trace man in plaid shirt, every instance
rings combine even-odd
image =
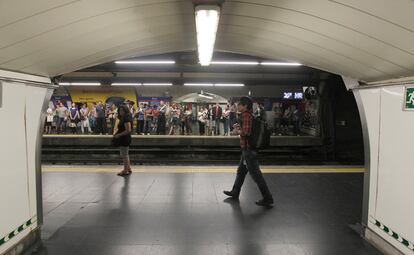
[[[234,132],[240,135],[240,145],[242,153],[235,182],[231,191],[224,191],[224,194],[234,199],[238,199],[246,174],[249,172],[251,176],[257,185],[263,197],[263,199],[256,201],[256,204],[260,206],[273,206],[273,198],[267,186],[266,182],[260,169],[257,157],[257,150],[249,146],[248,138],[251,133],[252,123],[253,118],[252,115],[252,100],[248,97],[242,97],[237,107],[239,112],[241,112],[241,127],[238,123],[234,125]]]

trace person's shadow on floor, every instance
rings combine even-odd
[[[256,236],[257,232],[257,227],[255,227],[255,222],[260,221],[260,219],[266,215],[269,208],[258,208],[258,211],[252,214],[246,215],[240,205],[240,201],[232,198],[227,198],[223,200],[223,202],[230,205],[232,209],[232,213],[237,224],[238,224],[237,229],[238,233],[237,237],[237,241],[234,245],[234,253],[240,255],[263,255],[267,253],[262,245],[258,242],[260,237]]]

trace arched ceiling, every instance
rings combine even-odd
[[[272,59],[282,59],[301,62],[306,65],[339,74],[345,75],[365,81],[374,81],[411,76],[414,74],[414,1],[410,0],[276,0],[260,0],[238,1],[226,0],[223,6],[215,50],[242,53]],[[190,0],[40,0],[33,1],[21,0],[0,0],[0,68],[50,76],[54,76],[117,59],[154,54],[181,51],[196,50],[196,44],[193,6]]]

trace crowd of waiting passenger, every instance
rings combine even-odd
[[[221,135],[228,136],[232,134],[233,126],[238,120],[237,103],[230,102],[222,107],[219,103],[213,104],[204,104],[197,107],[199,111],[195,111],[187,105],[176,103],[165,102],[161,101],[159,105],[152,105],[141,103],[135,108],[133,101],[127,101],[126,104],[134,121],[132,129],[134,134],[141,135],[190,135],[194,134],[199,135]],[[66,107],[63,102],[57,101],[54,107],[48,107],[45,128],[45,133],[50,134],[54,133],[59,134],[113,134],[115,129],[118,112],[118,107],[114,104],[107,106],[100,102],[89,105],[86,103],[72,103],[70,108]],[[273,130],[273,135],[300,135],[300,124],[302,117],[298,108],[294,104],[284,109],[282,103],[277,103],[273,110],[273,122],[271,126]],[[259,104],[253,114],[265,120],[266,120],[266,113],[263,104]],[[193,130],[195,126],[198,126],[198,130]]]

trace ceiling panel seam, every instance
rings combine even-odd
[[[294,12],[308,16],[325,21],[326,22],[345,28],[349,30],[365,36],[372,39],[385,44],[393,48],[398,49],[406,53],[414,56],[414,53],[396,46],[392,44],[380,39],[370,35],[366,33],[344,25],[340,23],[320,17],[312,14],[297,10],[284,7],[276,6],[277,5],[264,4],[254,3],[242,1],[228,1],[230,2],[244,4],[249,5],[253,5],[272,8],[285,10],[289,11]]]
[[[265,48],[260,49],[260,52],[255,50],[255,51],[250,50],[246,50],[245,48],[234,46],[230,47],[232,48],[228,48],[227,52],[230,52],[240,54],[247,54],[261,57],[265,57],[270,54],[266,51],[269,49]],[[318,65],[319,64],[314,64],[311,66],[309,65],[310,67],[319,69],[319,70],[333,73],[338,74],[342,72],[332,70],[328,71],[326,68],[326,67]],[[250,45],[249,48],[251,48]]]
[[[294,27],[305,30],[309,32],[314,33],[337,42],[358,50],[370,55],[378,58],[384,61],[392,64],[408,71],[414,71],[406,67],[384,58],[373,53],[365,50],[356,46],[327,35],[313,30],[290,23],[271,19],[259,17],[243,15],[231,14],[222,14],[222,16],[227,16],[244,17],[249,18],[266,21],[274,23],[279,23]]]
[[[152,47],[155,45],[164,44],[167,42],[181,41],[186,42],[191,40],[188,39],[193,39],[194,41],[195,37],[194,36],[182,37],[178,39],[175,37],[170,35],[174,35],[176,33],[171,33],[173,34],[166,34],[151,38],[151,39],[158,38],[169,37],[174,39],[170,41],[166,40],[160,41],[162,40],[156,40],[162,42],[155,44],[148,44],[132,49],[137,52],[137,49],[144,48]],[[80,59],[77,59],[73,61],[65,63],[63,63],[59,66],[63,67],[71,65],[73,63],[79,62],[83,59],[88,60],[88,58],[93,57],[93,55],[96,55],[102,53],[106,51],[111,51],[111,52],[117,49],[121,49],[125,48],[125,44],[121,44],[113,47],[102,50],[86,56]],[[61,71],[65,73],[75,71],[80,69],[81,67],[84,68],[104,63],[104,61],[99,61],[94,63],[88,64],[83,64],[78,68],[72,68],[72,70]],[[131,45],[137,45],[135,44],[141,40],[142,39],[138,40],[134,40],[127,44]],[[27,67],[22,70],[31,70],[28,68],[34,65],[31,65]],[[41,61],[45,63],[46,60]],[[171,52],[175,51],[174,48]],[[164,48],[168,49],[168,46]],[[99,58],[105,58],[100,56]],[[186,39],[187,40],[182,40],[182,39]],[[185,44],[184,42],[183,45]],[[130,48],[129,51],[131,50]],[[52,74],[55,75],[57,74]]]
[[[368,64],[361,62],[343,54],[328,48],[323,47],[320,45],[304,40],[301,38],[295,37],[288,34],[269,30],[264,29],[254,28],[242,25],[224,24],[222,22],[221,26],[240,27],[256,30],[254,31],[264,31],[268,33],[275,34],[275,35],[280,34],[303,42],[314,46],[327,51],[332,52],[332,53],[337,55],[348,59],[361,65],[366,66],[366,67],[377,71],[381,73],[390,75],[391,74],[381,70],[380,70]]]
[[[35,51],[33,51],[24,55],[2,62],[0,64],[1,65],[7,64],[14,61],[40,52],[55,46],[62,42],[62,41],[58,41],[53,43],[45,45],[44,47]],[[89,30],[89,31],[76,36],[77,37],[71,37],[63,39],[63,41],[73,40],[79,37],[83,37],[83,36],[91,33],[95,33],[97,31],[106,29],[111,26],[115,25],[117,24],[112,23],[111,24],[107,26],[99,27],[99,29]],[[191,13],[192,14],[185,13],[181,13],[179,14],[160,16],[153,16],[150,18],[145,18],[146,20],[151,19],[158,19],[162,17],[170,17],[187,16],[194,15]],[[126,22],[119,23],[118,25],[126,24],[135,22],[143,19],[141,18],[137,19],[133,19]],[[147,29],[149,27],[143,27],[143,29]]]
[[[186,2],[182,0],[176,0],[174,1],[170,1],[160,2],[148,4],[141,5],[139,4],[132,6],[127,7],[125,8],[121,8],[101,13],[83,18],[79,19],[75,21],[64,24],[60,26],[58,26],[43,32],[21,40],[14,42],[11,44],[1,47],[0,46],[0,50],[4,49],[22,42],[30,40],[37,37],[51,32],[83,21],[95,18],[100,16],[104,16],[108,14],[129,9],[137,8],[145,6],[168,4],[175,3]]]
[[[159,35],[152,37],[148,37],[142,38],[142,37],[138,40],[134,40],[133,42],[136,43],[140,41],[151,40],[155,38],[158,38],[167,36],[171,36],[176,35],[176,32],[172,33],[160,34]],[[21,67],[24,70],[32,66],[48,61],[50,58],[47,57],[39,61],[33,62],[29,65]],[[167,25],[163,25],[158,27],[158,28],[163,27],[167,27],[167,28],[171,26],[171,24]],[[192,24],[190,25],[186,25],[181,28],[194,27]],[[109,50],[107,49],[103,49],[99,51],[97,51],[97,52]],[[121,44],[118,45],[121,46],[125,45],[122,41]],[[128,33],[124,33],[127,35],[130,35],[129,31]],[[89,55],[94,55],[96,52],[95,52]],[[109,48],[110,49],[113,47]],[[103,42],[102,40],[101,42]],[[130,44],[131,42],[130,43],[127,44]],[[54,57],[53,55],[52,57]]]
[[[336,4],[341,5],[343,6],[365,14],[383,21],[391,24],[412,33],[414,33],[414,30],[389,20],[376,15],[364,10],[358,8],[341,2],[334,0],[327,0],[329,1]]]
[[[301,51],[308,55],[313,56],[312,58],[315,59],[325,59],[326,64],[331,63],[335,63],[335,61],[328,59],[318,55],[314,55],[314,54],[307,51],[302,48],[295,47],[291,45],[286,44],[281,42],[265,38],[261,38],[264,40],[274,43],[282,45],[286,47],[294,49],[297,51]],[[250,35],[242,34],[231,32],[227,32],[225,36],[226,36],[229,34],[233,34],[237,36],[254,38],[258,38]],[[335,65],[342,66],[349,70],[350,67],[344,66],[342,64],[338,63]],[[364,75],[365,74],[358,72],[360,71],[354,70],[361,76],[359,77],[363,77]],[[312,66],[311,64],[308,66]]]
[[[41,11],[25,17],[19,19],[2,25],[0,25],[0,29],[23,21],[39,15],[44,14],[51,11],[76,3],[82,1],[80,0],[77,0],[56,6],[52,8]]]
[[[158,44],[151,45],[151,46],[151,50],[149,51],[145,51],[142,56],[148,55],[151,54],[162,54],[171,53],[179,51],[186,51],[191,50],[193,49],[185,48],[186,47],[180,48],[176,48],[172,50],[171,51],[170,46],[166,47],[153,48],[155,47],[153,46]],[[73,71],[78,70],[92,66],[98,65],[100,63],[94,63],[90,64],[86,64],[80,65],[74,68],[71,69],[75,70]],[[47,75],[54,76],[61,75],[66,73],[66,71],[56,71],[51,73]],[[130,56],[134,56],[138,57],[135,52],[134,54],[123,55],[122,58],[126,58]],[[107,57],[107,61],[111,61],[114,58],[120,58],[111,56]],[[131,51],[136,52],[137,50],[142,48],[135,48],[133,49],[128,50],[128,52]],[[180,41],[178,40],[180,39],[175,39],[170,42]]]

